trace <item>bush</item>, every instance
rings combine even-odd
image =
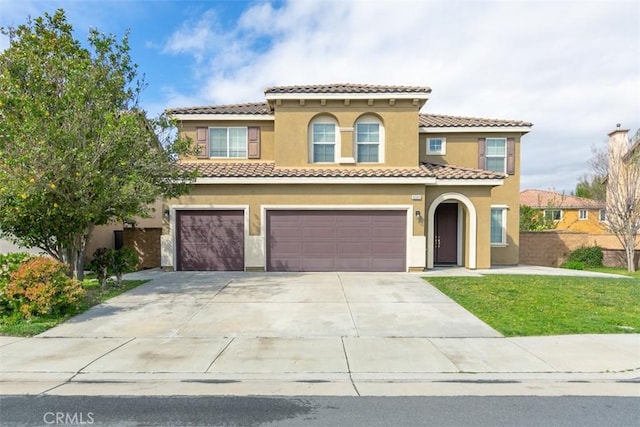
[[[9,253],[7,254],[0,254],[0,316],[10,315],[13,311],[12,304],[6,297],[5,290],[6,285],[10,282],[10,277],[13,272],[17,271],[21,264],[32,256],[26,253]]]
[[[582,246],[577,249],[571,252],[567,260],[567,263],[574,262],[578,262],[582,263],[584,267],[590,268],[595,267],[603,267],[603,255],[602,248],[598,246],[586,247],[587,246]]]
[[[105,287],[110,276],[109,271],[109,266],[111,262],[112,253],[113,249],[103,248],[99,248],[94,252],[92,261],[86,265],[87,269],[95,273],[98,280],[101,286]]]
[[[10,282],[6,285],[5,290],[6,297],[12,305],[15,312],[20,314],[27,319],[34,315],[57,314],[64,314],[77,309],[82,300],[84,290],[78,281],[68,276],[68,267],[60,262],[46,257],[35,257],[23,262],[20,266],[11,276]]]
[[[89,270],[95,273],[102,287],[106,286],[107,282],[111,276],[116,276],[117,284],[121,284],[123,274],[134,271],[138,262],[138,258],[136,252],[130,248],[124,247],[117,250],[110,248],[99,248],[94,252],[92,261],[87,266]]]
[[[569,261],[561,265],[562,268],[577,270],[584,270],[585,266],[583,262],[577,261]]]

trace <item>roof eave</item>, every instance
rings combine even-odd
[[[429,93],[421,92],[404,92],[358,93],[359,92],[351,93],[346,92],[334,93],[302,93],[268,93],[265,96],[268,101],[277,100],[298,100],[302,99],[307,100],[342,100],[346,99],[355,100],[359,100],[377,99],[381,100],[396,99],[413,99],[425,102],[429,99]]]
[[[274,115],[270,114],[213,114],[209,113],[197,114],[169,114],[169,117],[181,121],[192,121],[215,120],[241,121],[245,120],[266,121],[274,121]]]
[[[437,179],[435,185],[438,186],[490,186],[494,187],[496,186],[500,186],[504,184],[504,179],[485,179],[481,178],[479,179]]]
[[[531,126],[457,126],[447,126],[437,127],[419,126],[419,133],[518,133],[525,134],[531,131]]]

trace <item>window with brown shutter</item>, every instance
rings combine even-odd
[[[478,138],[478,168],[482,170],[486,170],[486,139],[484,138]]]
[[[255,159],[260,158],[260,127],[248,127],[248,158]]]
[[[515,138],[507,138],[507,174],[511,175],[515,174]]]
[[[208,138],[209,133],[207,127],[197,127],[196,130],[196,140],[197,158],[209,158],[209,136]]]

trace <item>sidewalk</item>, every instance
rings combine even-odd
[[[0,337],[0,394],[105,395],[480,395],[587,395],[640,396],[640,334],[588,335],[504,338],[421,279],[422,274],[365,275],[357,274],[185,274],[154,272],[135,273],[154,280],[34,338]]]
[[[640,371],[638,367],[639,335],[582,335],[577,336],[510,338],[380,338],[355,337],[333,338],[131,338],[2,338],[1,394],[105,395],[475,395],[599,395],[640,396]]]

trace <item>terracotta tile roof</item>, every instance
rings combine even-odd
[[[223,105],[203,106],[167,109],[167,114],[233,114],[256,115],[268,115],[272,113],[267,102],[261,102],[259,103],[253,103],[235,104]]]
[[[525,190],[520,192],[520,204],[536,208],[546,208],[550,206],[568,209],[602,209],[605,207],[605,203],[603,202],[581,197],[563,194],[555,192],[540,190]]]
[[[422,127],[484,127],[510,127],[514,126],[523,127],[529,127],[533,125],[531,123],[517,120],[506,120],[482,118],[450,116],[445,115],[419,114],[419,125]]]
[[[431,92],[431,88],[427,87],[411,86],[398,86],[376,85],[352,84],[327,84],[323,85],[282,86],[271,87],[265,88],[265,94],[294,94],[298,93],[317,94],[366,93],[378,94],[391,93],[420,93],[427,94]]]
[[[449,165],[437,165],[423,162],[419,167],[394,168],[374,167],[364,168],[356,167],[333,168],[317,167],[283,168],[277,167],[271,162],[181,162],[180,167],[188,171],[198,170],[201,177],[212,178],[291,178],[295,177],[314,178],[350,178],[354,177],[375,178],[415,178],[458,179],[502,179],[505,175],[476,169],[462,168]]]
[[[504,174],[472,168],[466,168],[450,165],[427,163],[421,163],[421,167],[429,171],[438,179],[471,179],[475,180],[480,179],[501,179],[506,178]]]

